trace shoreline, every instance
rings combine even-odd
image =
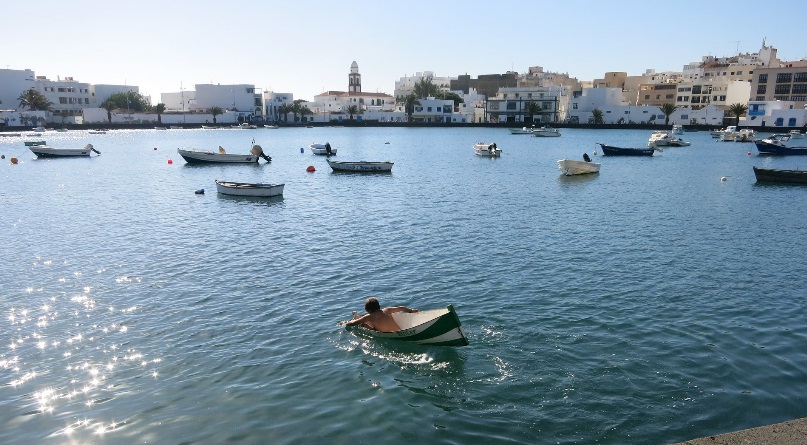
[[[807,417],[780,423],[711,436],[704,437],[676,443],[671,445],[730,445],[753,444],[778,445],[795,445],[807,443]]]

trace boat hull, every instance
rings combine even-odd
[[[239,196],[262,197],[269,197],[280,196],[283,194],[284,184],[241,183],[215,180],[215,181],[218,192],[226,195]]]
[[[538,137],[560,137],[561,135],[559,130],[555,129],[548,129],[540,128],[542,129],[537,129],[533,132],[533,136]]]
[[[654,148],[628,148],[616,147],[603,144],[598,144],[602,147],[603,155],[610,156],[652,156],[655,150]]]
[[[330,161],[327,162],[333,171],[344,172],[376,173],[390,172],[394,163],[390,162],[367,162],[363,161],[355,162],[350,162]]]
[[[183,157],[187,163],[195,164],[238,163],[253,164],[258,162],[259,156],[251,154],[247,155],[237,154],[224,154],[212,152],[191,150],[178,149],[178,153]]]
[[[769,169],[753,167],[754,172],[757,182],[775,182],[782,183],[807,184],[807,171],[795,170],[787,170]]]
[[[28,148],[38,157],[88,157],[91,155],[92,149],[87,147],[83,148],[55,148],[39,145],[41,146],[29,146]]]
[[[448,305],[445,309],[422,311],[414,313],[397,312],[391,315],[402,330],[391,332],[379,332],[359,326],[348,326],[347,330],[368,337],[405,341],[410,343],[441,346],[467,346],[469,343],[461,327],[461,323],[452,305]]]
[[[562,159],[557,161],[558,168],[562,171],[564,175],[568,176],[585,174],[598,173],[602,164],[599,163],[589,162],[566,159]]]
[[[474,151],[477,156],[488,157],[497,157],[501,156],[502,150],[497,147],[496,148],[495,143],[488,144],[479,142],[481,143],[474,144],[473,147]]]
[[[782,155],[807,155],[807,146],[803,147],[789,147],[771,142],[768,140],[757,140],[759,141],[754,141],[759,153],[763,154]]]
[[[331,148],[329,152],[325,144],[311,144],[309,148],[313,154],[320,155],[334,155],[337,153],[337,149]]]

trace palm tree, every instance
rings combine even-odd
[[[603,112],[597,108],[595,108],[592,112],[593,119],[595,124],[603,124]]]
[[[223,109],[217,106],[214,106],[208,111],[212,114],[213,118],[213,123],[216,124],[217,120],[216,116],[224,113]],[[159,103],[158,106],[160,105]]]
[[[532,101],[527,101],[525,104],[524,109],[527,115],[525,121],[533,122],[534,115],[539,114],[541,110],[540,106],[536,102]]]
[[[118,108],[116,103],[108,99],[106,100],[100,104],[100,108],[105,109],[107,112],[108,120],[110,124],[112,120],[112,111]]]
[[[287,122],[288,120],[288,115],[291,111],[291,105],[284,103],[277,108],[277,112],[279,116],[282,116],[284,121]]]
[[[157,114],[158,118],[158,123],[162,124],[161,119],[161,115],[165,112],[166,106],[164,103],[158,103],[157,105],[153,107],[153,111]]]
[[[417,82],[414,87],[414,93],[417,98],[421,98],[434,97],[438,94],[439,90],[437,86],[433,84],[431,78],[425,78]]]
[[[17,98],[20,100],[20,108],[28,107],[32,111],[48,111],[53,104],[45,98],[43,94],[32,88],[25,91]]]
[[[351,105],[346,108],[346,111],[349,115],[349,119],[352,120],[353,120],[353,116],[356,114],[358,114],[358,106],[356,105]]]
[[[299,111],[300,114],[302,119],[306,120],[304,119],[306,115],[312,115],[314,114],[312,110],[311,110],[305,105],[300,104]]]
[[[729,112],[736,117],[736,126],[739,126],[739,121],[741,116],[747,113],[748,107],[744,104],[740,103],[736,103],[729,106]]]
[[[415,106],[419,106],[421,105],[416,95],[413,93],[405,97],[404,102],[404,109],[407,115],[408,122],[412,122],[412,115],[414,112]]]
[[[669,125],[669,118],[671,114],[673,114],[678,107],[673,104],[669,103],[665,103],[660,108],[662,112],[665,116],[665,126]]]

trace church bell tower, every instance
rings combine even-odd
[[[349,87],[348,91],[352,92],[361,93],[361,75],[360,75],[357,63],[353,61],[350,68],[349,81]]]

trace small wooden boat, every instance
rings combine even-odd
[[[323,144],[315,143],[310,145],[310,148],[313,154],[320,155],[334,155],[337,153],[337,149],[331,147],[329,143]]]
[[[282,196],[285,184],[246,183],[215,180],[217,191],[223,194],[237,196],[267,197]]]
[[[271,157],[266,156],[261,148],[258,144],[253,144],[250,154],[229,154],[220,146],[218,152],[204,151],[185,149],[178,149],[178,152],[185,160],[188,164],[207,163],[258,163],[259,158],[264,158],[267,162],[271,162]]]
[[[757,182],[771,182],[786,183],[807,184],[807,171],[799,170],[786,170],[772,169],[753,167],[753,169]]]
[[[344,172],[378,173],[386,172],[390,172],[394,163],[390,162],[375,162],[363,161],[345,162],[328,160],[327,162],[333,171]]]
[[[45,145],[31,146],[27,147],[38,157],[71,157],[90,156],[92,151],[100,155],[100,152],[95,149],[92,144],[88,144],[82,148],[58,148],[50,147]]]
[[[629,148],[617,147],[599,143],[602,149],[603,155],[610,156],[652,156],[654,152],[659,149],[655,147],[643,148]]]
[[[442,346],[465,346],[469,344],[461,327],[461,323],[452,305],[448,305],[445,309],[428,310],[411,313],[399,312],[390,314],[402,330],[391,332],[380,332],[360,326],[348,326],[346,329],[362,336],[386,339],[394,339],[412,343]]]
[[[561,135],[560,131],[557,128],[541,127],[533,130],[533,136],[538,137],[560,137]]]
[[[491,143],[491,144],[480,142],[473,145],[474,153],[479,156],[490,157],[497,157],[501,156],[502,150],[497,147],[496,143]]]
[[[601,164],[592,162],[590,160],[584,161],[580,161],[568,159],[557,160],[558,168],[562,171],[564,175],[568,176],[585,174],[596,173],[600,171]],[[584,154],[584,158],[589,157]]]

